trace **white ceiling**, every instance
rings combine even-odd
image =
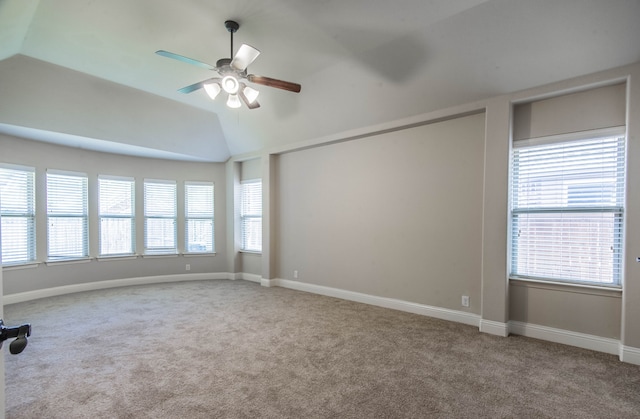
[[[20,54],[178,102],[202,114],[203,109],[219,120],[220,129],[185,140],[216,143],[204,160],[223,161],[234,155],[316,138],[427,112],[640,61],[640,0],[233,0],[108,0],[0,0],[0,60]],[[246,42],[263,52],[252,65],[249,72],[303,84],[300,94],[259,86],[261,109],[228,109],[221,99],[213,103],[202,90],[185,96],[175,90],[213,76],[210,71],[155,55],[160,48],[212,64],[229,55],[229,34],[223,24],[228,18],[241,23],[234,40],[236,48]],[[173,158],[155,144],[153,136],[143,138],[130,146],[123,143],[106,148],[104,138],[82,138],[70,135],[72,145],[139,155]],[[46,140],[47,134],[27,126],[23,136]],[[0,131],[20,135],[20,127],[8,126],[0,114]],[[64,144],[64,136],[57,132],[50,140]],[[74,134],[72,126],[65,133]]]

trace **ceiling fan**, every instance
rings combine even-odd
[[[223,58],[218,60],[215,67],[209,64],[164,50],[157,50],[156,54],[218,72],[219,77],[215,77],[184,87],[177,91],[187,94],[203,88],[212,99],[216,98],[221,91],[228,93],[227,106],[234,108],[241,108],[241,100],[250,109],[258,108],[260,104],[256,101],[259,91],[247,85],[244,81],[281,89],[297,93],[302,89],[300,84],[247,73],[247,68],[259,55],[260,51],[249,45],[243,43],[234,56],[233,51],[233,34],[239,29],[239,23],[228,19],[224,24],[231,36],[231,58]]]

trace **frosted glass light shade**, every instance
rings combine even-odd
[[[237,94],[229,94],[227,102],[227,106],[231,108],[237,108],[241,107],[241,102]]]
[[[216,83],[209,83],[211,84],[206,84],[205,83],[204,88],[206,92],[212,100],[215,100],[217,96],[220,92],[221,88],[220,84]]]
[[[254,103],[257,98],[259,94],[259,91],[248,86],[245,86],[243,90],[243,94],[244,94],[246,98],[248,103]]]

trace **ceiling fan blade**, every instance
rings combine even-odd
[[[200,89],[204,87],[204,85],[208,83],[213,81],[220,80],[220,78],[211,78],[182,88],[178,90],[178,92],[187,94]]]
[[[193,59],[177,54],[163,50],[157,50],[156,54],[169,58],[170,58],[190,64],[203,68],[210,70],[215,70],[215,67],[203,62]]]
[[[247,80],[254,83],[285,90],[297,93],[301,92],[301,85],[299,84],[285,81],[257,75],[250,74],[247,76]]]
[[[243,71],[257,58],[260,53],[260,51],[255,48],[251,46],[246,44],[242,44],[230,64],[231,67],[239,71]]]

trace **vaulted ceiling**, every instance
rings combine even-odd
[[[19,136],[104,151],[188,160],[225,161],[230,156],[327,136],[640,61],[640,0],[392,0],[133,0],[0,0],[0,131]],[[234,38],[235,48],[246,42],[262,51],[249,72],[300,83],[303,90],[298,94],[258,85],[260,109],[227,109],[222,98],[212,102],[203,91],[182,95],[177,89],[214,76],[211,71],[153,54],[161,48],[211,64],[230,55],[229,36],[223,21],[233,19],[241,24]]]

